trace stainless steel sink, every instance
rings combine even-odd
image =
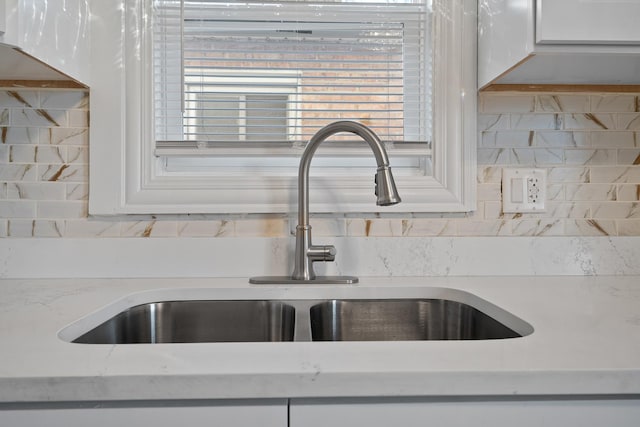
[[[176,301],[149,303],[132,307],[122,312],[72,341],[76,343],[95,344],[184,343],[219,342],[253,342],[292,341],[294,336],[295,309],[289,305],[279,301],[231,300],[212,300],[210,301]]]
[[[411,340],[480,340],[514,338],[522,336],[500,322],[467,304],[443,299],[387,299],[383,300],[331,300],[312,306],[310,312],[311,331],[313,341],[388,341]]]
[[[449,289],[407,289],[404,297],[392,296],[397,290],[375,290],[380,296],[366,299],[356,297],[362,293],[361,288],[346,289],[340,299],[295,298],[289,299],[200,299],[178,300],[145,299],[139,302],[129,304],[122,299],[73,323],[60,331],[59,337],[68,342],[87,344],[126,344],[311,341],[391,341],[414,340],[485,340],[515,338],[531,334],[534,328],[523,320],[488,302],[466,292]]]

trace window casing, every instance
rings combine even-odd
[[[305,123],[298,108],[278,112],[282,103],[298,105],[301,95],[299,71],[254,70],[246,79],[263,84],[239,85],[242,90],[233,92],[225,87],[225,79],[239,79],[221,72],[207,78],[206,84],[216,95],[191,90],[191,86],[202,85],[203,77],[194,78],[185,72],[182,95],[169,95],[169,104],[180,105],[182,122],[158,119],[153,112],[158,110],[157,81],[148,77],[157,73],[153,60],[152,0],[119,0],[113,3],[96,5],[96,15],[104,17],[102,26],[94,26],[94,51],[111,52],[114,56],[102,55],[93,64],[95,83],[92,87],[92,129],[90,213],[97,214],[142,213],[185,213],[288,212],[295,209],[296,174],[299,157],[310,134],[304,134]],[[413,118],[409,108],[402,127],[405,134],[400,140],[385,138],[403,203],[383,210],[387,212],[448,212],[472,210],[475,206],[475,2],[467,0],[433,1],[431,58],[435,58],[432,69],[433,110],[425,118],[434,124],[428,139],[410,127],[415,123],[423,123],[425,117]],[[372,190],[373,159],[365,143],[342,137],[345,141],[323,143],[311,168],[311,212],[378,212]],[[229,138],[202,138],[197,134],[208,126],[207,116],[190,115],[189,111],[199,111],[206,101],[209,110],[229,110],[229,116],[215,119],[216,127],[230,129]],[[220,102],[249,105],[254,102],[269,103],[270,116],[251,117],[252,109],[215,108]],[[405,77],[405,104],[415,103],[409,96],[425,96],[411,87],[412,78]],[[164,137],[158,138],[157,126],[164,126]],[[268,127],[277,132],[250,132]],[[116,73],[104,72],[115,67]]]

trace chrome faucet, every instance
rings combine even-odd
[[[320,144],[328,138],[338,133],[349,132],[359,136],[368,143],[374,154],[377,164],[377,171],[375,177],[375,194],[377,198],[376,204],[382,206],[398,204],[401,200],[396,188],[389,164],[388,156],[383,144],[375,133],[366,126],[356,122],[346,121],[338,121],[330,124],[322,128],[311,138],[304,151],[301,158],[298,173],[298,223],[296,227],[296,243],[293,274],[289,276],[273,276],[251,277],[250,283],[260,284],[275,283],[329,283],[333,284],[354,283],[358,281],[357,277],[349,276],[316,276],[313,267],[314,262],[335,260],[336,251],[334,246],[320,246],[312,244],[311,233],[311,227],[309,223],[309,169],[312,158]]]

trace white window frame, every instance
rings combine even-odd
[[[89,211],[92,215],[205,213],[278,213],[296,211],[296,174],[263,177],[246,171],[242,174],[217,174],[209,179],[187,174],[165,174],[162,169],[162,160],[154,155],[155,145],[153,119],[144,113],[152,100],[151,61],[145,61],[149,56],[147,39],[151,36],[148,26],[150,17],[144,6],[146,0],[113,0],[92,3],[92,15],[97,17],[92,26],[91,41],[93,54],[91,64],[90,190]],[[474,210],[476,203],[476,69],[477,2],[470,0],[432,0],[435,12],[433,53],[434,63],[433,141],[430,155],[433,163],[432,175],[398,174],[397,185],[404,202],[391,207],[376,207],[372,183],[375,171],[371,170],[367,177],[345,174],[333,178],[328,175],[314,177],[313,162],[310,195],[311,212],[464,212]],[[359,150],[344,149],[345,156],[368,152],[365,142]],[[231,155],[222,149],[219,156]]]

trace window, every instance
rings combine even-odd
[[[289,98],[285,109],[300,120],[289,124],[286,139],[279,138],[258,122],[255,135],[262,133],[267,141],[306,143],[322,125],[337,120],[357,120],[370,126],[383,140],[397,143],[430,141],[431,69],[430,40],[431,2],[426,0],[373,0],[367,3],[351,0],[327,1],[308,0],[286,1],[262,0],[251,4],[214,0],[150,0],[151,7],[156,140],[236,141],[233,127],[224,127],[235,107],[243,117],[248,104],[234,104],[233,97],[218,101],[214,97],[242,91],[248,86],[263,94],[280,94],[283,87],[295,87],[298,96]],[[193,114],[206,116],[209,124],[220,122],[220,127],[197,128],[195,122],[185,123]],[[203,103],[199,110],[184,104],[192,96],[213,98],[214,104]],[[256,101],[254,115],[270,119],[272,110]]]
[[[92,63],[96,84],[92,85],[92,150],[90,212],[96,214],[139,213],[288,212],[294,210],[297,164],[305,144],[320,127],[337,120],[355,120],[370,126],[385,142],[404,202],[384,211],[469,211],[475,206],[475,2],[468,0],[306,0],[239,2],[212,0],[121,0],[95,6],[95,14],[104,18],[91,36],[95,51],[106,52]],[[312,168],[311,210],[316,212],[377,211],[372,191],[373,159],[367,145],[348,134],[337,136],[320,148]],[[105,179],[120,171],[120,177]]]
[[[284,142],[294,140],[301,118],[300,110],[288,108],[297,103],[299,91],[299,79],[296,73],[275,73],[268,70],[255,70],[248,72],[244,69],[233,71],[208,69],[196,79],[189,75],[185,77],[184,108],[179,113],[183,121],[178,127],[177,135],[180,141],[195,141],[204,144],[217,142],[264,141]],[[167,120],[156,119],[156,146],[160,148],[164,145],[158,136],[165,136],[168,132],[160,125]],[[161,101],[166,91],[156,92],[156,101]],[[160,109],[160,113],[167,113]]]

